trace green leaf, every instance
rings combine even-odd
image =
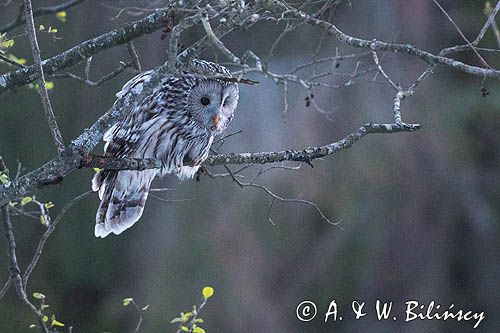
[[[182,322],[182,318],[179,317],[177,318],[172,319],[170,323],[175,323]]]
[[[211,287],[208,286],[203,288],[202,293],[204,298],[207,299],[213,296],[214,292],[214,289]]]
[[[14,40],[12,39],[5,39],[0,42],[0,48],[5,49],[10,48],[14,46]]]
[[[43,294],[38,292],[34,292],[36,293],[33,293],[33,297],[36,299],[44,299],[47,297]]]
[[[96,173],[101,171],[101,169],[96,167],[97,168],[93,168],[93,169]]]
[[[133,298],[126,298],[121,302],[123,302],[123,306],[128,306],[132,301],[133,303]]]
[[[195,318],[195,323],[202,323],[205,321],[201,318],[197,318],[196,320]]]
[[[195,333],[205,333],[205,330],[203,328],[199,327],[195,327],[192,332]]]
[[[45,209],[49,209],[54,207],[56,205],[50,201],[48,203],[47,201],[44,205]]]
[[[40,223],[45,226],[49,225],[49,222],[46,216],[47,215],[41,214],[39,217]]]
[[[181,330],[185,332],[188,332],[190,330],[185,326],[181,326]]]
[[[67,12],[65,11],[61,11],[56,13],[56,18],[63,23],[65,23],[67,18]]]
[[[63,327],[65,326],[64,323],[62,323],[56,320],[56,318],[54,314],[51,317],[51,326],[56,326]]]
[[[47,322],[49,318],[47,318],[49,317],[45,315],[42,317],[42,321],[45,322]]]
[[[2,172],[1,174],[0,172],[0,182],[3,184],[5,184],[9,182],[9,178],[8,175]]]
[[[19,58],[12,54],[8,54],[7,57],[11,60],[21,65],[25,65],[27,62],[27,60],[23,58]]]
[[[31,197],[25,196],[27,197],[23,197],[21,201],[21,205],[25,205],[33,201],[33,198]]]

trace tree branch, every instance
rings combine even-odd
[[[84,153],[80,150],[68,150],[64,155],[55,158],[39,168],[4,185],[0,189],[0,206],[14,199],[28,195],[35,189],[50,185],[59,184],[68,173],[79,168],[94,168],[124,170],[142,170],[162,167],[161,163],[153,159],[140,159],[107,157]],[[324,157],[349,148],[355,143],[368,134],[385,133],[411,132],[420,128],[420,124],[376,124],[368,123],[340,140],[324,146],[312,147],[301,150],[288,150],[276,152],[248,153],[233,153],[208,156],[204,164],[209,165],[250,164],[258,164],[273,163],[285,161],[293,161],[310,163],[310,161]]]

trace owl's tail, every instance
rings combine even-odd
[[[94,177],[92,181],[92,190],[98,192],[101,201],[96,216],[95,236],[104,238],[111,233],[119,234],[130,227],[139,220],[142,215],[143,211],[150,187],[152,181],[157,174],[156,170],[135,171],[125,170],[120,171],[100,170]]]

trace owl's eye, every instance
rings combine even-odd
[[[204,96],[204,98],[203,96],[200,100],[201,104],[205,106],[210,104],[210,100],[209,98]]]

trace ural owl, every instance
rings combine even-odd
[[[105,147],[105,156],[136,158],[155,158],[162,162],[162,168],[141,171],[121,170],[123,171],[101,170],[92,179],[92,190],[98,192],[101,201],[96,216],[95,237],[106,237],[109,233],[119,234],[137,222],[142,215],[152,180],[159,174],[175,173],[180,179],[191,179],[207,157],[214,137],[225,130],[232,118],[238,102],[238,87],[236,83],[218,79],[214,76],[231,77],[229,71],[223,66],[200,60],[192,60],[188,71],[164,78],[150,95],[138,102],[122,120],[110,128],[104,135]],[[142,83],[149,81],[152,72],[148,71],[135,77],[126,83],[116,97],[122,97]],[[182,165],[185,160],[191,160],[191,166]]]

